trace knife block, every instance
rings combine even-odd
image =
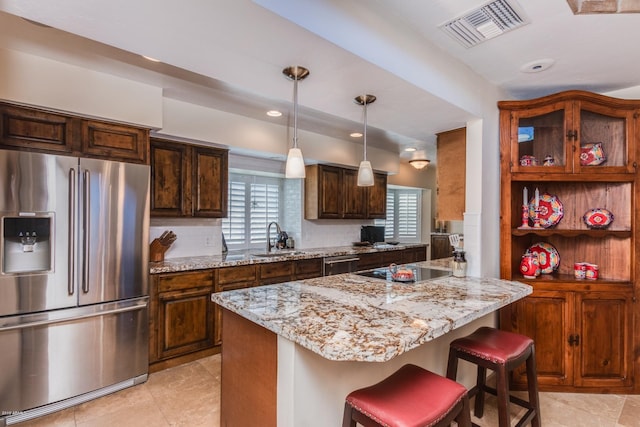
[[[165,253],[170,247],[162,244],[158,238],[157,238],[152,241],[150,245],[149,260],[152,262],[160,262],[164,261],[164,257]]]

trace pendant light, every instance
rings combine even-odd
[[[367,159],[367,105],[373,103],[376,99],[376,97],[372,95],[362,95],[364,96],[359,96],[354,99],[356,104],[363,105],[364,111],[364,131],[363,135],[364,149],[364,155],[359,167],[357,181],[357,186],[374,186],[374,178],[371,164]]]
[[[305,178],[305,168],[304,161],[301,150],[298,147],[297,126],[298,104],[298,81],[306,78],[309,74],[309,70],[300,66],[292,66],[284,69],[283,74],[290,79],[294,81],[294,126],[293,147],[289,150],[286,163],[285,172],[285,178]]]

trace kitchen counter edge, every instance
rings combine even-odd
[[[150,274],[155,274],[177,272],[182,272],[205,269],[246,265],[260,264],[294,260],[298,260],[338,256],[401,250],[419,247],[425,247],[429,244],[421,243],[407,244],[370,246],[364,247],[343,246],[294,250],[294,254],[283,252],[281,256],[264,257],[256,255],[257,251],[230,251],[228,254],[187,257],[167,259],[160,262],[150,262]]]

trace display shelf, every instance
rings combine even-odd
[[[612,237],[622,239],[632,237],[632,230],[618,230],[596,229],[574,229],[574,230],[550,228],[546,229],[538,229],[530,227],[525,229],[521,228],[512,229],[512,236],[519,236],[534,235],[542,237],[554,236],[555,235],[571,238],[570,237],[584,236],[594,238]]]
[[[532,100],[500,102],[501,186],[501,255],[500,266],[501,278],[529,283],[534,289],[534,294],[500,311],[501,328],[530,336],[536,341],[536,349],[543,357],[537,360],[538,382],[543,390],[629,392],[640,393],[640,384],[634,380],[634,372],[640,372],[640,359],[634,359],[633,350],[640,342],[640,318],[634,305],[638,287],[640,243],[637,238],[637,223],[640,213],[637,202],[639,177],[637,161],[640,136],[640,100],[624,100],[581,91],[568,91]],[[539,242],[553,246],[554,272],[531,279],[524,278],[520,271],[521,256],[530,250],[540,251]],[[530,205],[536,189],[544,203],[540,215],[542,227],[534,228],[534,221],[523,214],[523,207]],[[598,279],[575,279],[574,263],[597,264]],[[594,228],[587,218],[600,208],[606,226]],[[513,384],[522,385],[526,378],[516,372]],[[550,258],[542,258],[547,266]]]
[[[633,283],[627,280],[620,280],[600,278],[594,280],[590,279],[577,279],[571,274],[557,274],[546,274],[538,276],[536,279],[526,279],[523,275],[519,274],[514,275],[513,280],[523,282],[531,285],[537,287],[544,285],[551,286],[553,290],[562,289],[561,286],[569,287],[573,290],[591,290],[596,287],[606,286],[609,287],[619,287],[622,289],[628,289],[632,287]]]

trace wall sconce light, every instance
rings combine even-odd
[[[359,96],[354,99],[355,103],[363,106],[364,110],[364,130],[363,134],[364,142],[364,154],[363,159],[360,163],[358,173],[357,182],[357,186],[374,186],[374,178],[371,164],[367,159],[367,105],[373,103],[376,99],[376,97],[372,95],[365,95],[363,96]]]
[[[309,74],[309,70],[300,66],[292,66],[284,69],[283,74],[290,79],[294,81],[294,126],[293,147],[289,150],[286,163],[285,172],[285,178],[305,178],[305,168],[304,161],[301,150],[298,147],[297,127],[298,105],[298,81],[306,78]]]

